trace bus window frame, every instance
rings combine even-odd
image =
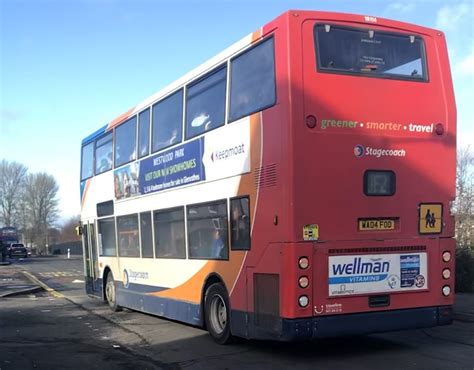
[[[155,259],[154,241],[153,220],[153,213],[152,209],[147,211],[143,211],[138,213],[139,219],[139,229],[140,251],[140,258],[149,259]],[[144,256],[143,251],[143,244],[142,229],[143,231],[142,224],[142,215],[144,214],[149,214],[150,216],[151,240],[152,246],[151,244],[152,254],[151,256]]]
[[[229,218],[229,202],[228,198],[223,198],[197,203],[189,204],[185,206],[186,237],[187,259],[190,260],[220,261],[229,261],[230,257],[231,248],[230,243]],[[227,233],[226,237],[221,240],[227,240],[227,258],[218,258],[196,257],[192,257],[190,252],[189,233],[189,228],[188,207],[194,207],[211,206],[215,204],[221,204],[221,203],[225,205],[226,209],[226,215],[227,221],[225,224],[227,229]]]
[[[92,140],[88,142],[81,145],[81,161],[80,174],[81,182],[85,181],[95,176],[95,140]],[[82,173],[83,167],[83,163],[84,159],[83,158],[84,152],[84,148],[92,143],[92,172],[90,176],[83,178]]]
[[[177,205],[179,206],[170,207],[162,209],[151,210],[152,216],[151,220],[152,224],[153,242],[153,253],[155,259],[168,259],[187,260],[189,259],[188,254],[188,250],[187,245],[188,243],[187,232],[186,205]],[[185,252],[184,257],[168,256],[161,256],[157,254],[156,247],[157,237],[157,233],[155,229],[155,213],[163,213],[176,211],[177,210],[183,210],[183,218],[182,223],[183,221],[184,237],[184,244]]]
[[[210,132],[220,128],[225,127],[228,122],[228,104],[227,100],[230,93],[229,61],[228,59],[200,75],[196,78],[190,81],[184,85],[185,89],[184,90],[183,113],[183,123],[184,129],[182,142],[186,142],[206,134]],[[224,108],[224,116],[223,121],[220,125],[206,130],[206,129],[199,133],[188,137],[187,113],[188,89],[198,84],[207,78],[221,71],[222,69],[226,69],[225,78]]]
[[[116,236],[117,256],[115,257],[122,258],[142,258],[141,255],[140,234],[140,226],[139,213],[129,213],[131,214],[126,214],[118,216],[115,217],[116,227]],[[122,255],[121,253],[121,249],[119,237],[119,228],[118,230],[119,219],[122,218],[132,217],[134,216],[136,217],[137,225],[137,230],[136,228],[138,239],[138,255]]]
[[[240,195],[242,196],[237,196],[229,198],[228,212],[229,214],[229,224],[228,228],[229,232],[228,231],[229,237],[229,247],[230,251],[250,251],[252,246],[252,242],[251,231],[252,227],[251,218],[251,204],[249,195]],[[232,205],[232,201],[239,200],[242,199],[247,199],[248,203],[248,208],[249,212],[248,219],[249,217],[248,223],[249,227],[248,234],[249,242],[247,248],[238,247],[234,247],[232,241],[233,241],[232,236],[232,209],[233,211]]]
[[[172,91],[159,99],[148,106],[148,109],[150,109],[150,125],[149,150],[149,154],[147,155],[152,155],[168,149],[173,146],[178,145],[184,143],[187,139],[184,138],[183,121],[185,126],[185,103],[186,95],[185,85],[183,85],[178,88]],[[173,143],[158,149],[154,151],[153,144],[154,130],[154,107],[159,104],[163,102],[167,99],[180,92],[181,89],[182,93],[182,104],[181,123],[180,127],[181,133],[181,139]],[[145,156],[141,158],[145,158]]]
[[[270,108],[277,105],[278,100],[277,77],[277,61],[275,47],[275,34],[270,34],[263,39],[256,42],[246,49],[228,59],[229,67],[229,74],[228,81],[229,89],[227,105],[227,123],[229,124],[237,121],[243,118],[262,111]],[[236,59],[245,54],[256,48],[270,39],[273,39],[273,49],[274,72],[274,80],[273,78],[274,86],[274,94],[275,98],[273,103],[264,106],[250,112],[244,115],[231,119],[230,115],[231,109],[231,98],[232,76],[232,62]]]
[[[152,112],[152,108],[151,110],[152,105],[149,105],[137,113],[137,126],[136,141],[137,157],[134,161],[138,161],[150,155],[151,147],[151,132]],[[146,112],[147,110],[148,112],[148,132],[147,153],[143,155],[140,155],[140,143],[141,145],[140,138],[141,131],[140,128],[140,115]]]
[[[138,116],[139,115],[135,114],[126,119],[126,120],[122,122],[113,129],[113,168],[118,168],[126,165],[136,161],[138,160],[137,155],[137,138],[138,120]],[[134,149],[135,154],[134,156],[135,158],[119,164],[117,166],[116,160],[116,156],[117,142],[116,138],[117,132],[116,134],[117,129],[132,121],[134,118],[135,120],[135,151]]]
[[[102,134],[94,140],[94,176],[99,175],[105,173],[114,169],[114,148],[115,144],[114,135],[113,131],[109,131],[103,134]],[[98,146],[97,147],[97,142],[104,138],[109,135],[111,136],[112,149],[111,154],[112,152],[112,163],[111,168],[101,172],[96,172],[96,162],[97,158],[96,157],[96,153]],[[99,148],[106,145],[107,144],[103,144],[99,146]]]
[[[323,23],[315,22],[313,27],[312,40],[316,64],[316,71],[319,73],[326,73],[331,74],[353,76],[405,81],[429,83],[430,82],[426,50],[425,39],[419,34],[405,32],[395,32],[387,31],[377,28],[370,28],[354,27],[343,25],[336,23]],[[347,70],[340,70],[321,67],[321,64],[319,48],[319,36],[316,30],[316,26],[323,26],[327,25],[341,29],[361,31],[359,32],[367,31],[365,32],[373,31],[383,35],[398,36],[414,36],[420,40],[420,47],[421,63],[423,70],[423,78],[412,78],[397,74],[377,74],[346,71]]]
[[[98,252],[98,256],[101,257],[108,257],[119,258],[118,248],[117,237],[117,224],[116,217],[114,216],[107,216],[105,217],[97,218],[96,221],[97,225],[96,236]],[[101,233],[99,233],[99,221],[103,221],[108,219],[112,219],[113,221],[114,227],[115,249],[115,254],[113,255],[104,255],[103,250],[104,250],[103,245],[101,239],[101,246],[99,249],[99,235],[101,235]]]

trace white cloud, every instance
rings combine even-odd
[[[444,31],[457,29],[464,20],[470,17],[472,18],[472,14],[473,10],[472,3],[467,2],[463,2],[452,5],[447,5],[438,10],[437,14],[436,25],[437,29],[446,30]]]
[[[466,57],[455,64],[454,68],[455,72],[465,76],[465,75],[474,76],[474,51],[470,51],[472,52]]]
[[[387,6],[385,10],[385,13],[389,15],[395,13],[400,13],[404,14],[412,12],[415,8],[416,7],[415,2],[411,1],[407,1],[409,2],[398,2],[392,3]]]
[[[474,131],[464,131],[466,132],[462,132],[462,134],[459,133],[457,137],[457,147],[460,148],[464,148],[468,146],[472,147],[470,148],[472,149],[474,145]]]

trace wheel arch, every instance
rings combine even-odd
[[[229,292],[227,287],[222,277],[217,273],[213,272],[208,275],[204,281],[204,282],[201,293],[200,312],[200,318],[201,324],[204,329],[207,329],[204,317],[205,311],[205,295],[208,288],[213,284],[217,283],[221,283],[224,287],[226,291],[228,296],[229,296]],[[230,296],[229,298],[229,304],[230,306]],[[229,311],[230,311],[230,307],[229,306]]]
[[[102,279],[102,298],[105,302],[106,300],[106,294],[105,292],[107,279],[108,275],[113,272],[112,271],[111,268],[107,265],[106,265],[103,272]]]

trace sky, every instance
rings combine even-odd
[[[399,20],[442,30],[446,34],[456,97],[458,117],[458,146],[474,145],[474,124],[470,121],[474,113],[474,1],[440,0],[395,1],[373,0],[290,1],[278,0],[173,0],[0,0],[0,159],[21,162],[32,172],[44,171],[53,175],[59,183],[60,215],[63,220],[80,213],[79,185],[80,149],[81,140],[119,115],[282,13],[289,9],[323,10],[376,16]]]

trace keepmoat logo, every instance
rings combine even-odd
[[[359,144],[354,147],[354,155],[358,158],[365,156],[370,156],[379,158],[382,157],[405,157],[407,152],[403,149],[389,149],[379,148],[365,147]]]
[[[245,154],[245,146],[242,142],[242,144],[233,146],[230,148],[228,148],[220,150],[216,150],[212,151],[211,156],[212,163],[213,162],[221,160],[226,160],[239,155],[244,154]]]

